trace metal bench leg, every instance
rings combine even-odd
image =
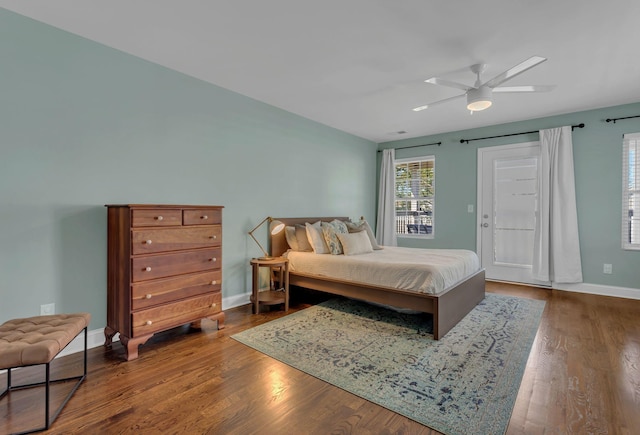
[[[6,395],[8,394],[11,388],[11,368],[7,369],[7,377],[6,388],[0,395],[0,399],[1,399]]]

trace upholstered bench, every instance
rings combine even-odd
[[[78,313],[74,314],[65,314],[41,316],[10,320],[0,325],[0,370],[6,369],[7,382],[6,388],[0,395],[1,400],[12,391],[27,388],[45,386],[45,423],[43,427],[28,430],[20,433],[29,433],[48,429],[71,397],[85,378],[87,370],[87,329],[90,319],[90,313]],[[50,365],[53,360],[74,338],[80,334],[84,329],[84,369],[82,375],[52,380],[50,376]],[[40,382],[15,386],[11,384],[11,370],[15,368],[45,364],[45,382]],[[56,411],[50,419],[50,383],[61,382],[75,380],[76,384]]]

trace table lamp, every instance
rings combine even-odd
[[[260,228],[264,223],[268,221],[270,222],[269,229],[271,235],[275,235],[281,232],[285,228],[285,224],[280,221],[275,220],[271,217],[267,217],[262,221],[254,228],[248,233],[260,248],[264,255],[263,257],[259,257],[260,260],[268,260],[273,258],[263,247],[253,234],[256,230]]]

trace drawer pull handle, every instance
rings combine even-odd
[[[147,320],[145,324],[149,326],[150,324],[151,326],[153,322],[151,320]]]
[[[211,283],[212,285],[216,285],[217,283],[216,279],[215,281],[214,279]]]
[[[155,218],[159,221],[162,221],[163,220],[163,216],[161,215],[159,216],[158,216]]]
[[[217,258],[216,257],[212,257],[214,258],[211,258],[212,263],[213,262],[217,262]]]
[[[150,272],[151,271],[151,267],[147,266],[145,269],[145,271]]]
[[[210,238],[215,240],[216,238],[217,240],[217,236],[216,235],[212,235],[211,237],[210,235]]]
[[[145,297],[146,299],[150,299],[152,298],[152,294],[146,294]]]
[[[149,239],[148,241],[147,239],[145,243],[148,245],[151,245],[152,244],[152,240]]]
[[[204,220],[208,219],[208,216],[207,215],[203,215],[202,217],[201,215],[201,219],[205,219]]]
[[[211,306],[213,308],[214,308],[218,305],[216,303],[212,303]]]

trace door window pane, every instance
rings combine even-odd
[[[504,159],[495,161],[494,174],[494,263],[531,267],[533,258],[533,250],[527,248],[532,246],[536,222],[537,190],[538,159],[533,157],[518,159]]]

